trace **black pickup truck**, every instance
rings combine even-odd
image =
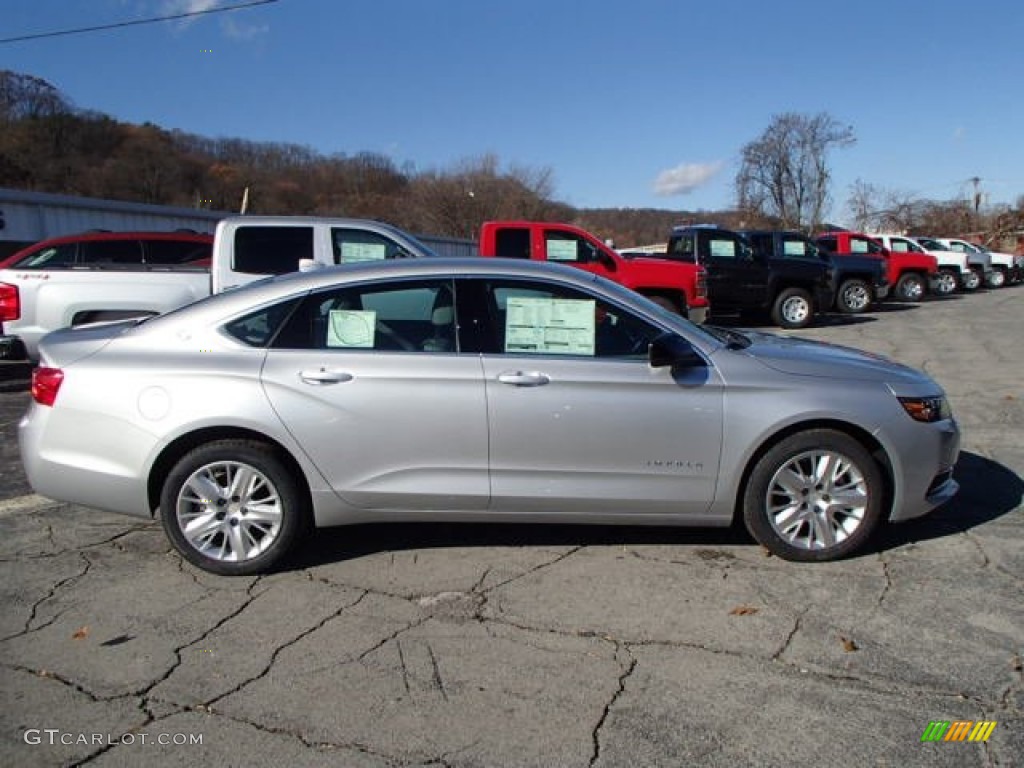
[[[712,314],[736,312],[747,314],[768,314],[776,325],[789,329],[806,327],[813,322],[815,313],[828,310],[833,304],[834,291],[830,263],[822,260],[817,253],[813,255],[776,256],[770,251],[757,251],[743,234],[711,225],[688,225],[674,227],[664,257],[703,264],[707,271],[708,292]]]
[[[778,259],[800,258],[817,259],[830,265],[832,282],[835,290],[832,306],[823,307],[845,314],[857,314],[867,311],[875,303],[888,296],[889,288],[886,263],[882,258],[868,255],[834,258],[802,232],[788,230],[739,230],[747,238],[756,252]]]

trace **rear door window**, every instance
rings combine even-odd
[[[143,264],[143,253],[141,241],[133,239],[123,240],[94,240],[84,241],[79,244],[79,251],[78,264],[86,266],[111,267],[126,266],[137,266]]]
[[[297,271],[300,259],[310,259],[314,258],[313,228],[300,226],[253,226],[239,226],[235,231],[234,245],[233,270],[241,273],[261,275],[276,275]]]

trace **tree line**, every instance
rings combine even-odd
[[[573,222],[623,247],[663,242],[673,224],[703,222],[730,227],[778,227],[814,229],[824,225],[832,198],[828,154],[855,142],[853,131],[825,113],[811,116],[788,113],[775,117],[765,132],[742,148],[735,182],[736,208],[722,211],[613,208],[599,209],[576,208],[556,199],[552,169],[503,165],[495,154],[467,158],[442,169],[420,170],[375,152],[324,154],[299,144],[210,137],[144,124],[124,123],[102,113],[78,109],[53,85],[38,77],[4,70],[0,72],[0,187],[215,210],[239,210],[245,196],[249,213],[346,216],[386,220],[410,231],[474,239],[484,219],[523,219]],[[859,227],[910,230],[921,227],[938,236],[994,227],[1003,230],[1024,227],[1024,197],[1016,207],[989,213],[967,205],[919,200],[858,181],[851,193],[851,215]]]

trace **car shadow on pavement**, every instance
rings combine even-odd
[[[755,546],[752,539],[738,526],[722,528],[687,527],[502,523],[386,523],[336,527],[318,530],[283,567],[284,570],[297,570],[340,562],[378,553],[430,549],[503,547],[565,547],[651,545],[674,545],[699,548],[698,556],[709,548],[729,546]]]
[[[499,547],[558,547],[647,545],[693,548],[695,556],[704,557],[710,547],[757,546],[739,522],[727,528],[501,523],[371,523],[319,529],[281,569],[298,570],[340,562],[378,553],[428,549]],[[1024,480],[1005,466],[976,454],[962,451],[954,474],[962,489],[952,501],[920,519],[882,527],[860,555],[876,553],[917,542],[959,534],[1007,514],[1019,506],[1024,495]]]
[[[958,494],[949,502],[921,518],[902,523],[885,526],[874,539],[874,550],[879,551],[895,548],[909,543],[941,538],[963,533],[1012,512],[1019,507],[1024,497],[1024,480],[1010,469],[992,460],[974,453],[962,451],[953,474],[960,486]]]

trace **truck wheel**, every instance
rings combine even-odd
[[[924,279],[920,274],[911,272],[902,275],[897,283],[896,290],[897,295],[901,300],[911,302],[918,302],[924,299],[926,291],[926,287]]]
[[[743,492],[743,518],[749,533],[773,554],[791,561],[828,561],[846,556],[862,546],[871,535],[881,519],[884,482],[879,467],[862,444],[847,434],[833,430],[817,429],[794,434],[772,447],[755,465]]]
[[[958,284],[956,273],[951,270],[941,270],[938,275],[934,288],[936,294],[942,296],[950,295],[957,290]]]
[[[1005,286],[1007,282],[1006,274],[1002,268],[994,267],[992,273],[988,276],[987,285],[990,288],[1000,288]]]
[[[807,327],[812,322],[814,313],[813,303],[809,292],[804,289],[796,287],[789,287],[780,292],[774,301],[771,312],[772,321],[781,328],[790,329],[797,329]]]
[[[981,276],[974,270],[971,268],[963,278],[963,287],[965,291],[975,291],[981,286],[982,282]]]
[[[846,314],[859,314],[864,312],[870,307],[872,300],[872,292],[867,282],[861,279],[849,279],[842,284],[837,294],[836,305],[839,312]]]
[[[264,572],[281,561],[306,531],[309,514],[292,470],[283,463],[269,446],[252,440],[224,439],[201,445],[187,454],[176,463],[165,479],[160,499],[160,514],[163,527],[172,544],[183,557],[202,569],[221,575],[249,575]]]

